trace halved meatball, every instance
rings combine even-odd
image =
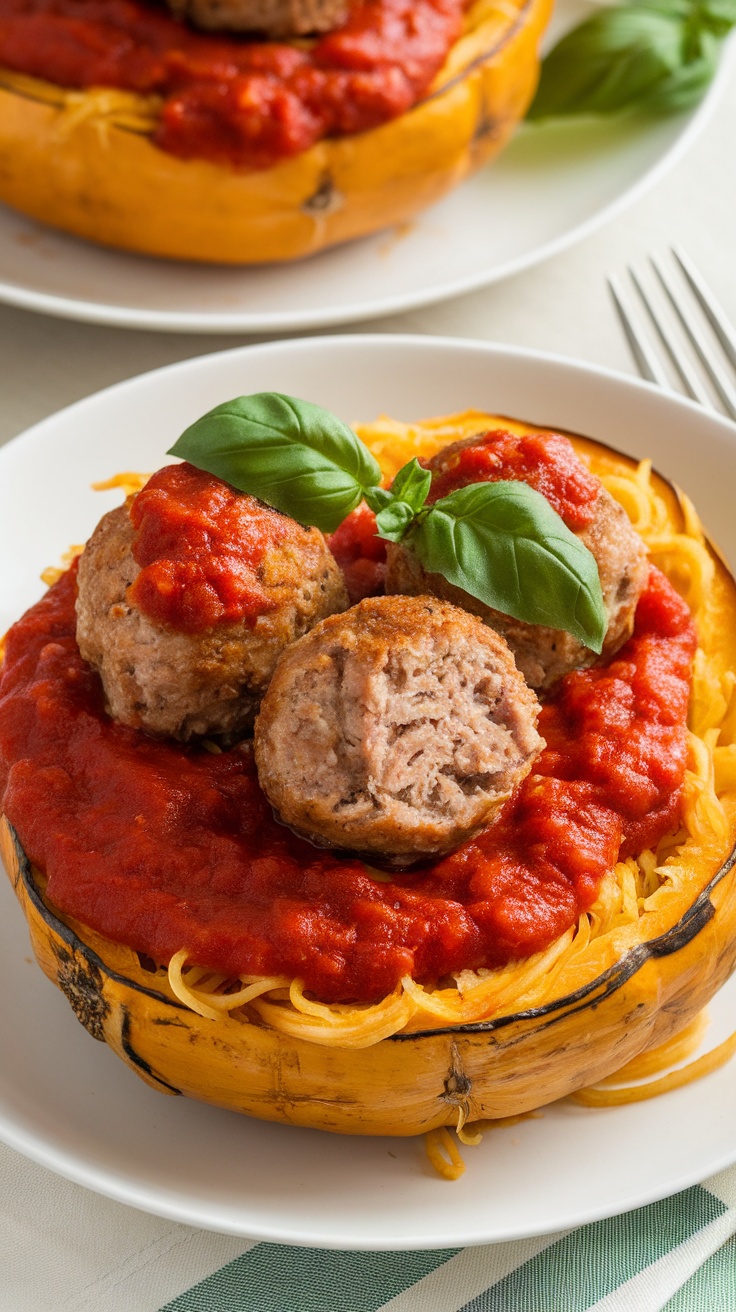
[[[519,674],[506,642],[469,613],[431,597],[369,597],[343,614],[326,619],[282,654],[255,725],[255,752],[261,786],[284,822],[316,843],[370,854],[398,867],[447,852],[491,821],[502,803],[528,771],[543,742],[536,730],[538,701]]]
[[[348,0],[167,0],[168,7],[174,14],[187,18],[196,26],[208,30],[262,32],[273,37],[288,37],[333,30],[344,23],[348,13]]]
[[[125,725],[184,740],[196,735],[235,735],[249,729],[282,649],[322,618],[349,605],[342,575],[320,532],[287,520],[252,497],[242,497],[242,522],[246,548],[249,529],[261,532],[279,519],[289,527],[285,534],[276,534],[249,575],[244,564],[240,578],[230,556],[226,566],[236,572],[235,582],[243,585],[243,576],[257,602],[256,613],[186,630],[151,618],[136,600],[136,585],[143,571],[134,556],[136,533],[129,504],[105,515],[89,540],[78,564],[77,638],[81,654],[100,674],[110,715]],[[156,560],[163,602],[167,601],[165,587],[174,574],[170,561]],[[211,594],[193,577],[191,595],[214,605]],[[187,602],[186,586],[178,603]]]
[[[437,574],[426,572],[416,557],[400,544],[388,544],[385,592],[415,595],[430,593],[470,611],[505,637],[527,682],[536,690],[546,689],[571,670],[609,659],[632,633],[636,607],[648,575],[646,545],[632,527],[625,512],[575,454],[570,441],[556,434],[535,434],[526,439],[503,433],[480,434],[446,447],[426,463],[434,475],[430,501],[468,483],[504,478],[525,480],[544,494],[596,559],[608,622],[601,658],[567,632],[520,621],[492,609]],[[548,445],[550,460],[537,478],[523,443]],[[577,519],[565,512],[565,495],[574,484],[578,496],[587,491],[588,503]],[[495,469],[492,458],[495,448],[503,445],[503,455]],[[580,527],[582,517],[589,522]]]

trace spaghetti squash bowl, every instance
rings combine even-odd
[[[603,880],[596,900],[571,929],[545,951],[495,970],[463,973],[432,988],[407,980],[377,1006],[326,1005],[277,980],[265,991],[192,968],[183,952],[178,962],[156,963],[63,914],[47,899],[43,872],[33,868],[6,819],[1,834],[4,861],[29,924],[34,951],[45,974],[61,988],[85,1029],[109,1045],[146,1083],[167,1094],[182,1094],[260,1118],[347,1134],[408,1135],[523,1114],[608,1077],[644,1051],[659,1046],[690,1024],[736,966],[736,583],[705,538],[689,500],[642,464],[585,439],[575,439],[576,450],[628,513],[658,566],[689,603],[698,634],[688,725],[688,756],[680,827],[652,849],[618,862]],[[383,420],[358,430],[388,473],[408,454],[430,455],[450,439],[488,427],[488,416],[473,412],[412,427]]]
[[[410,110],[376,128],[350,135],[323,139],[301,153],[261,169],[236,168],[196,158],[181,159],[153,145],[152,136],[160,114],[159,98],[105,87],[76,91],[0,66],[0,201],[43,223],[106,246],[179,260],[240,264],[294,260],[375,231],[407,222],[499,151],[528,108],[538,80],[540,37],[551,15],[551,0],[476,0],[466,12],[464,29],[427,94]]]

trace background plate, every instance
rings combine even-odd
[[[678,159],[707,120],[736,61],[736,44],[731,43],[717,78],[700,106],[689,114],[660,119],[576,123],[523,129],[499,161],[486,167],[439,204],[424,212],[404,231],[386,232],[295,264],[245,269],[171,263],[107,250],[58,234],[0,206],[0,301],[59,316],[122,326],[185,332],[258,332],[299,330],[382,316],[428,304],[492,283],[528,267],[584,237],[651,186]],[[595,8],[588,0],[558,0],[553,30],[564,28]]]
[[[50,1168],[115,1199],[167,1217],[212,1229],[290,1243],[357,1249],[454,1247],[549,1232],[626,1210],[679,1190],[736,1161],[736,1063],[651,1103],[596,1111],[562,1103],[546,1109],[542,1117],[489,1133],[480,1148],[466,1150],[467,1174],[453,1185],[436,1178],[425,1161],[421,1140],[356,1139],[272,1125],[157,1093],[138,1081],[107,1048],[92,1041],[30,958],[26,928],[7,881],[0,883],[0,1139]],[[652,455],[658,468],[688,489],[720,547],[736,559],[736,534],[731,491],[736,481],[736,427],[644,384],[549,356],[477,343],[427,338],[351,336],[286,342],[208,356],[146,375],[98,394],[44,421],[0,450],[0,632],[43,591],[37,575],[72,542],[81,542],[116,496],[90,492],[89,483],[124,469],[153,470],[184,426],[216,403],[239,393],[270,388],[308,397],[349,419],[371,419],[381,410],[406,420],[475,406],[587,434],[633,455]],[[716,1043],[733,1029],[736,978],[714,1000],[709,1043]]]

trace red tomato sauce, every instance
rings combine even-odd
[[[386,572],[386,540],[379,537],[376,531],[376,515],[363,501],[328,539],[328,545],[343,573],[351,604],[356,604],[365,597],[377,595],[383,592]]]
[[[313,43],[294,44],[196,32],[151,0],[0,0],[0,65],[69,88],[107,87],[160,96],[164,100],[152,140],[163,150],[185,159],[199,158],[240,168],[260,169],[302,153],[324,137],[365,132],[406,112],[426,93],[461,31],[466,0],[361,0],[352,5],[346,24]]]
[[[407,972],[427,983],[462,969],[496,966],[541,950],[563,933],[594,900],[601,880],[620,855],[653,844],[677,824],[686,759],[686,717],[695,634],[687,606],[655,568],[637,611],[635,633],[608,666],[568,675],[543,709],[540,727],[548,743],[531,774],[510,799],[497,824],[434,865],[381,882],[359,861],[318,850],[276,823],[259,788],[249,746],[216,755],[169,741],[157,741],[116,724],[105,715],[99,679],[81,658],[75,640],[75,569],[71,570],[11,629],[0,677],[0,784],[4,809],[28,854],[49,875],[48,896],[62,911],[163,964],[184,947],[194,961],[229,974],[279,973],[301,978],[317,997],[326,1001],[379,999]]]
[[[577,532],[592,522],[601,483],[584,467],[568,438],[558,434],[544,432],[519,435],[500,430],[480,434],[468,445],[448,456],[442,453],[436,468],[430,460],[420,462],[433,469],[433,478],[428,502],[432,503],[458,489],[476,483],[506,480],[525,482],[543,495],[571,530]]]
[[[291,519],[237,491],[218,478],[187,463],[165,467],[154,474],[130,505],[130,517],[136,531],[132,551],[141,571],[126,595],[152,621],[187,633],[201,632],[219,623],[232,623],[242,620],[251,625],[276,604],[264,591],[259,580],[259,568],[270,549],[301,539],[303,530]]]

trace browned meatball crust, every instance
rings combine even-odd
[[[347,17],[349,7],[348,0],[167,0],[168,7],[175,14],[186,18],[199,28],[210,30],[262,32],[273,37],[288,37],[330,31],[342,25]]]
[[[386,592],[413,595],[430,593],[472,612],[505,637],[515,656],[517,665],[532,688],[542,690],[551,687],[560,677],[573,669],[586,667],[599,660],[606,661],[632,635],[636,606],[646,583],[648,570],[646,546],[631,525],[626,513],[601,484],[592,522],[576,535],[596,558],[608,621],[602,654],[599,658],[570,633],[520,621],[494,610],[437,574],[426,572],[415,556],[399,544],[387,544]],[[440,473],[456,452],[477,442],[474,436],[445,448],[427,463],[431,471]]]
[[[132,553],[134,530],[126,505],[104,515],[86,546],[78,565],[77,638],[81,654],[100,674],[110,715],[125,725],[184,740],[196,735],[238,734],[252,726],[255,714],[282,649],[324,617],[349,605],[343,578],[319,530],[303,528],[297,545],[292,540],[268,551],[260,567],[260,582],[275,606],[250,625],[244,622],[219,624],[198,633],[184,633],[154,623],[128,600],[128,589],[140,572]],[[252,499],[256,514],[260,503]]]
[[[393,597],[368,598],[341,615],[326,619],[281,656],[256,723],[255,748],[260,784],[285,823],[318,843],[375,855],[396,866],[447,852],[491,821],[502,803],[528,771],[543,742],[535,728],[539,703],[520,675],[505,640],[466,612],[431,597]]]

